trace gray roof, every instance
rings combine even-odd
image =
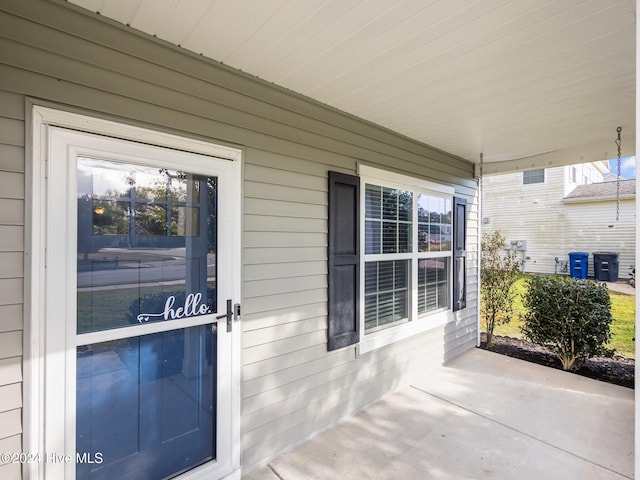
[[[589,198],[608,197],[616,197],[617,182],[613,181],[598,183],[585,185],[581,185],[575,188],[565,199]],[[636,180],[622,180],[620,183],[620,196],[634,196],[636,192]]]

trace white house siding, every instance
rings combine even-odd
[[[563,171],[564,183],[563,196],[570,194],[576,187],[580,185],[598,183],[603,182],[605,174],[609,171],[608,162],[604,161],[560,167]]]
[[[20,441],[22,410],[21,386],[23,328],[24,170],[30,160],[25,157],[25,114],[32,102],[205,140],[245,147],[243,175],[242,467],[248,470],[311,434],[326,427],[401,384],[475,345],[477,333],[477,199],[471,164],[233,70],[60,2],[4,1],[0,7],[0,259],[3,263],[0,285],[0,451],[17,451]],[[357,357],[354,346],[327,353],[327,172],[332,169],[355,175],[358,162],[451,185],[468,200],[468,281],[467,308],[456,313],[456,321],[407,340]],[[0,479],[20,478],[20,470],[12,466],[0,467]]]
[[[567,220],[560,210],[563,193],[562,168],[545,169],[545,184],[522,185],[522,172],[502,175],[486,176],[483,180],[483,231],[500,230],[507,240],[527,240],[527,245],[525,269],[527,272],[546,273],[553,272],[555,256],[565,256],[563,229],[559,228]]]
[[[589,276],[594,276],[592,252],[603,251],[619,252],[620,279],[627,278],[628,268],[635,260],[635,202],[631,199],[621,200],[620,221],[616,222],[615,200],[592,202],[563,202],[565,179],[563,175],[568,166],[545,169],[545,184],[522,185],[522,173],[488,176],[483,179],[483,209],[484,231],[500,230],[507,240],[527,240],[525,272],[547,274],[555,272],[555,257],[568,261],[568,253],[576,251],[589,253]]]
[[[565,204],[565,208],[568,213],[566,229],[572,234],[567,243],[572,249],[568,251],[580,251],[589,252],[589,275],[594,276],[592,252],[606,251],[619,253],[619,280],[629,279],[629,267],[635,264],[635,229],[636,215],[635,202],[632,198],[620,201],[620,219],[617,223],[615,219],[616,211],[615,200],[592,202],[575,202]]]

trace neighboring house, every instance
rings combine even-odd
[[[62,2],[6,2],[2,7],[4,48],[0,74],[0,254],[0,451],[40,454],[40,461],[0,465],[0,479],[60,478],[75,471],[78,478],[138,478],[137,471],[160,478],[197,470],[209,479],[238,476],[418,376],[475,346],[478,320],[477,187],[471,163],[382,128]]]
[[[483,178],[483,231],[498,230],[502,232],[509,244],[520,241],[515,247],[519,250],[525,272],[538,273],[567,273],[554,259],[567,263],[570,252],[589,252],[589,276],[594,276],[592,252],[617,252],[619,256],[619,279],[628,278],[629,268],[635,261],[635,180],[621,180],[619,184],[619,216],[617,221],[617,179],[602,181],[608,170],[605,162],[593,163],[490,176]]]

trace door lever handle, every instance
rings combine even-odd
[[[216,319],[221,320],[219,319],[226,318],[227,322],[227,332],[231,332],[232,330],[232,321],[234,316],[234,312],[232,306],[232,301],[231,299],[227,299],[226,303],[227,313],[225,314],[220,315],[216,316]]]

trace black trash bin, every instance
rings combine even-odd
[[[618,280],[619,264],[619,254],[615,252],[593,252],[594,266],[595,277],[599,281],[615,282]]]

